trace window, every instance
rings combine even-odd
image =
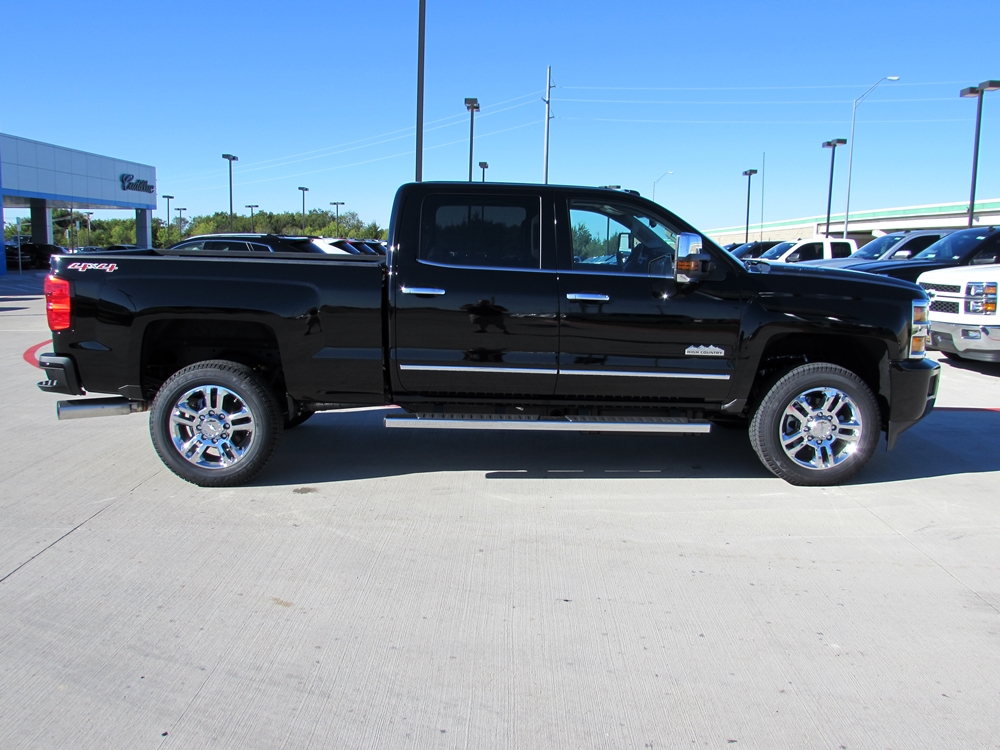
[[[852,249],[850,244],[846,242],[833,242],[831,247],[832,251],[832,258],[845,258],[850,256],[852,252]]]
[[[195,250],[203,250],[205,245],[205,241],[195,241],[173,246],[171,249],[176,250],[192,251]]]
[[[272,252],[272,248],[270,246],[262,244],[250,242],[248,244],[252,252]]]
[[[659,221],[629,208],[597,202],[583,201],[570,201],[570,228],[572,237],[573,271],[666,276],[672,275],[677,246],[677,233]]]
[[[787,258],[787,262],[797,262],[823,259],[823,243],[811,242],[800,246],[798,249]]]
[[[940,235],[925,235],[923,236],[914,237],[910,242],[906,243],[903,249],[910,251],[912,255],[924,250],[932,244],[940,239]]]
[[[249,248],[246,242],[241,240],[236,240],[226,239],[224,240],[212,240],[204,242],[204,249],[207,251],[244,252],[248,252]]]
[[[446,265],[526,269],[540,269],[540,200],[536,198],[497,196],[469,196],[440,195],[427,197],[422,208],[419,260]]]

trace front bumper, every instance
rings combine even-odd
[[[39,355],[39,366],[45,370],[47,379],[37,384],[41,391],[78,396],[85,395],[85,391],[81,388],[75,363],[71,358],[50,353]]]
[[[992,362],[1000,362],[1000,326],[951,323],[932,321],[930,349],[951,353],[973,360]]]
[[[887,450],[891,450],[901,434],[929,414],[935,403],[939,385],[941,368],[937,362],[927,358],[919,360],[907,360],[889,363],[889,392],[890,410],[887,422]]]

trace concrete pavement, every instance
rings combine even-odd
[[[945,363],[939,410],[901,438],[896,451],[879,452],[857,480],[838,488],[795,488],[770,475],[759,463],[742,431],[719,430],[705,437],[427,433],[381,428],[382,411],[319,415],[288,434],[268,468],[249,487],[207,490],[182,482],[160,464],[150,444],[145,415],[57,423],[53,397],[34,388],[41,375],[21,359],[24,351],[48,337],[38,283],[0,277],[0,370],[5,420],[0,445],[0,747],[5,748],[615,748],[1000,748],[1000,511],[997,500],[1000,454],[1000,410],[1000,366]]]

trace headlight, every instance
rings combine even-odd
[[[924,357],[929,336],[928,315],[928,300],[914,300],[912,307],[909,354],[910,359],[920,359]]]
[[[997,282],[973,282],[966,285],[966,298],[964,308],[966,313],[973,314],[997,314]]]

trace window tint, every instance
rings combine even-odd
[[[983,243],[983,249],[976,253],[971,260],[970,263],[974,265],[991,265],[1000,263],[1000,245],[997,241]]]
[[[911,252],[912,255],[925,249],[940,239],[940,235],[925,235],[915,237],[902,248]]]
[[[789,249],[794,246],[795,242],[785,241],[787,242],[781,242],[766,251],[760,256],[762,259],[775,260],[781,257]]]
[[[845,258],[851,256],[851,245],[845,242],[833,242],[831,246],[832,254],[832,258]]]
[[[427,197],[422,208],[419,260],[449,265],[533,269],[540,269],[540,199],[527,197],[438,195]]]
[[[252,252],[272,252],[272,248],[267,245],[256,243],[248,243],[248,244]]]
[[[626,207],[586,201],[570,201],[570,226],[572,237],[573,269],[579,271],[667,276],[672,275],[677,245],[677,233],[660,221]]]
[[[248,252],[249,250],[247,243],[241,240],[209,240],[204,242],[204,249],[207,251]]]
[[[901,241],[904,235],[896,234],[888,234],[876,238],[866,244],[855,253],[853,257],[858,260],[863,259],[876,259],[884,254],[897,243]]]
[[[793,255],[798,256],[795,260],[800,261],[818,260],[823,258],[823,247],[822,243],[808,243],[798,248]]]
[[[172,249],[189,251],[190,250],[203,250],[205,245],[205,241],[194,241],[190,242],[176,245],[171,248]]]

